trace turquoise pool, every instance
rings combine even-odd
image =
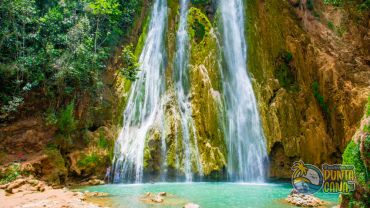
[[[283,200],[290,192],[292,188],[290,183],[270,183],[262,184],[240,183],[216,183],[207,182],[203,183],[159,183],[155,184],[109,185],[86,187],[82,188],[81,191],[102,192],[110,193],[109,200],[111,206],[119,208],[140,208],[159,207],[168,208],[181,207],[188,202],[192,202],[198,204],[203,208],[255,208],[277,208],[294,207],[283,202]],[[165,200],[164,204],[159,204],[145,203],[142,199],[147,192],[157,193],[160,192],[166,192],[170,194]],[[330,203],[326,207],[332,207],[337,205],[338,195],[336,194],[317,193],[315,196]]]

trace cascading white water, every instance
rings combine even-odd
[[[189,38],[187,28],[187,24],[188,8],[189,0],[180,0],[181,5],[180,10],[180,18],[179,27],[177,33],[177,48],[175,58],[174,74],[175,88],[181,119],[182,144],[183,146],[183,155],[182,162],[183,160],[185,179],[189,182],[193,180],[192,161],[193,156],[197,167],[199,175],[202,175],[202,167],[200,162],[196,134],[196,130],[192,116],[191,103],[189,99],[190,84],[189,77],[189,68],[188,63],[189,55],[188,46]],[[191,138],[194,138],[192,143]]]
[[[161,98],[165,89],[164,71],[165,69],[165,51],[164,47],[165,43],[165,33],[167,22],[167,0],[155,0],[148,32],[147,37],[141,55],[139,59],[141,71],[137,79],[133,84],[131,88],[130,94],[124,114],[123,123],[123,127],[115,146],[114,167],[113,173],[114,175],[114,182],[142,182],[143,178],[143,173],[144,151],[146,139],[151,128],[159,122],[159,129],[163,120],[163,111],[161,103]]]
[[[227,168],[229,180],[234,181],[248,182],[255,181],[263,181],[265,173],[264,168],[264,162],[267,161],[267,155],[265,147],[265,140],[259,118],[256,99],[253,90],[250,78],[247,73],[247,46],[244,32],[244,9],[243,0],[221,0],[219,3],[221,15],[221,19],[222,51],[225,63],[225,67],[222,71],[223,77],[222,79],[226,121],[225,135],[228,148],[228,161]]]
[[[220,1],[221,20],[222,50],[225,64],[222,70],[222,77],[225,123],[224,133],[228,148],[228,160],[227,169],[230,181],[262,181],[264,177],[264,163],[267,157],[263,134],[258,115],[257,105],[250,80],[247,73],[247,47],[244,32],[244,17],[242,0]],[[137,79],[133,84],[124,114],[123,127],[115,146],[114,167],[113,165],[114,182],[142,182],[144,173],[144,153],[147,138],[154,135],[152,130],[160,131],[162,160],[161,162],[161,180],[165,181],[167,176],[167,156],[165,128],[166,127],[163,107],[167,101],[164,95],[165,87],[165,34],[167,22],[167,0],[155,0],[147,37],[140,57],[141,71]],[[177,47],[174,62],[174,85],[180,118],[179,129],[175,122],[175,148],[181,152],[175,155],[176,169],[183,172],[186,181],[193,181],[194,172],[201,176],[203,175],[198,148],[195,123],[192,117],[192,110],[190,98],[189,55],[189,38],[187,28],[187,21],[189,0],[181,0],[179,24],[176,41]]]

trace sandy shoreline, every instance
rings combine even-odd
[[[76,192],[72,191],[67,188],[55,189],[47,185],[43,182],[32,179],[26,178],[28,179],[18,179],[11,183],[2,186],[0,190],[0,207],[5,208],[38,208],[42,207],[53,208],[97,208],[102,206],[89,202],[89,198],[94,198],[94,194],[90,193],[86,194],[80,192]]]

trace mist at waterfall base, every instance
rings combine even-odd
[[[141,68],[138,78],[132,85],[129,98],[123,116],[123,127],[116,142],[113,162],[112,173],[113,183],[139,183],[157,181],[180,181],[191,182],[208,180],[203,175],[202,167],[196,134],[197,130],[193,120],[190,96],[189,65],[189,53],[188,49],[189,41],[187,26],[189,0],[180,0],[180,13],[179,23],[176,35],[176,51],[174,61],[173,82],[180,119],[180,131],[176,134],[175,143],[182,146],[183,154],[176,156],[177,164],[176,170],[169,170],[166,164],[167,146],[166,148],[165,127],[166,123],[164,109],[166,87],[165,72],[167,61],[165,45],[167,18],[167,0],[155,0],[153,6],[147,37],[139,60]],[[218,174],[223,175],[218,179],[239,182],[263,182],[265,177],[267,157],[265,146],[265,140],[259,118],[256,99],[254,95],[252,85],[247,70],[247,46],[244,34],[244,17],[242,0],[219,1],[219,8],[221,16],[220,27],[220,47],[223,66],[221,70],[222,77],[220,81],[223,89],[221,107],[224,120],[222,127],[227,147],[227,167]],[[155,178],[144,171],[144,153],[147,138],[159,133],[161,141],[161,165],[160,176]]]

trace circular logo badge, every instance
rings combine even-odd
[[[301,161],[297,161],[299,162],[295,162],[292,168],[293,172],[292,179],[292,184],[295,190],[303,194],[313,194],[317,192],[322,188],[323,182],[323,176],[321,171],[315,166],[310,164],[306,164]]]

